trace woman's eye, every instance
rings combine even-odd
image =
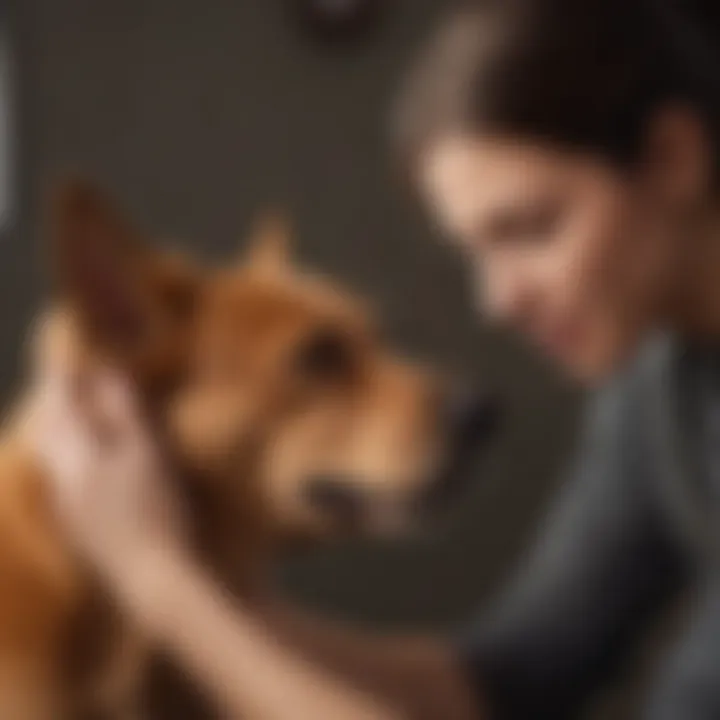
[[[496,219],[491,232],[493,242],[500,244],[511,243],[521,243],[540,242],[551,239],[558,229],[562,218],[562,206],[555,203],[532,209],[508,213]]]

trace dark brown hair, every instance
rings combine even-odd
[[[661,106],[676,102],[693,108],[704,121],[720,167],[720,0],[487,0],[466,5],[445,24],[426,49],[403,90],[395,118],[395,137],[404,160],[412,160],[430,140],[449,133],[491,132],[516,135],[596,154],[626,166],[639,156],[648,121]]]

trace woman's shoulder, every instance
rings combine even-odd
[[[646,340],[626,363],[591,394],[588,410],[593,423],[612,428],[616,432],[620,429],[632,433],[648,428],[659,415],[667,412],[669,396],[674,385],[680,351],[676,341],[671,335],[657,334]]]
[[[636,391],[659,382],[664,382],[669,379],[668,374],[673,372],[673,368],[682,353],[682,348],[675,336],[665,333],[656,333],[644,340],[632,355],[609,380],[602,392],[626,392],[631,389]]]

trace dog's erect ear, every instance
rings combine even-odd
[[[286,215],[278,211],[264,212],[256,221],[250,240],[249,252],[245,260],[254,269],[262,272],[273,273],[281,272],[289,266],[291,255],[291,239],[292,233],[289,220]]]
[[[189,307],[194,289],[194,278],[143,245],[139,236],[105,194],[89,182],[74,180],[63,184],[52,193],[49,229],[53,246],[53,259],[63,301],[79,316],[84,331],[114,357],[128,361],[156,353],[160,344],[166,343],[170,321]]]
[[[63,297],[82,317],[92,330],[107,339],[115,339],[122,342],[131,342],[143,332],[146,297],[144,297],[139,276],[139,250],[130,228],[119,212],[99,189],[84,181],[70,181],[57,188],[51,198],[50,231],[54,263]]]

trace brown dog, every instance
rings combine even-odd
[[[76,181],[65,186],[54,198],[50,229],[62,291],[52,312],[44,315],[34,342],[36,363],[58,350],[76,352],[78,367],[106,360],[124,369],[135,381],[149,423],[175,469],[178,486],[192,513],[192,546],[203,563],[235,594],[259,593],[270,561],[280,548],[295,539],[331,537],[339,533],[401,525],[436,484],[449,459],[457,460],[486,428],[488,407],[473,401],[452,411],[450,390],[436,374],[392,355],[377,337],[367,310],[354,298],[317,277],[293,268],[287,256],[285,232],[277,222],[264,225],[245,259],[210,269],[166,252],[152,251],[98,190]],[[146,647],[112,612],[54,523],[39,470],[22,437],[23,403],[6,428],[0,451],[0,578],[0,717],[15,720],[60,720],[92,709],[114,717],[131,715]],[[76,390],[82,397],[82,374]]]

